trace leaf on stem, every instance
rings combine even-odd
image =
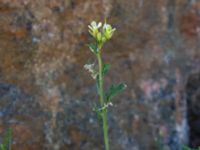
[[[126,84],[122,83],[118,83],[120,84],[112,85],[111,85],[108,91],[105,96],[106,96],[106,102],[109,103],[113,97],[117,95],[117,94],[121,92],[126,88]]]
[[[103,68],[102,73],[104,77],[108,72],[110,68],[110,65],[108,64],[103,64]]]
[[[96,44],[92,43],[90,44],[88,44],[88,46],[92,53],[94,53],[96,55],[98,52],[98,48]]]
[[[94,112],[96,113],[98,121],[101,121],[102,117],[102,111],[100,111],[98,106],[96,104],[93,109]]]

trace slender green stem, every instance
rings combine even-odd
[[[98,56],[97,54],[99,69],[99,81],[100,99],[101,107],[104,107],[104,97],[103,82],[103,68],[101,55],[101,51],[99,48]],[[104,110],[103,108],[102,116],[103,126],[104,140],[105,146],[105,150],[109,150],[109,145],[108,130],[107,115],[107,108],[105,108]]]
[[[101,54],[100,49],[99,52],[97,56],[98,60],[99,70],[99,86],[100,94],[99,92],[101,106],[105,105],[104,104],[104,100],[103,95],[104,95],[103,86],[103,76],[102,71],[103,73],[103,68]]]
[[[104,137],[105,149],[108,150],[109,150],[109,143],[108,130],[107,116],[107,110],[105,110],[107,109],[103,110],[102,118],[103,122],[103,127]]]

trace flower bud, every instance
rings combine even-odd
[[[102,41],[102,34],[103,33],[99,32],[97,34],[97,40],[100,44]]]

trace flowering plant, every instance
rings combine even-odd
[[[107,118],[108,108],[113,105],[112,100],[112,98],[120,92],[124,90],[126,86],[125,84],[121,83],[115,85],[111,85],[107,92],[104,93],[103,80],[105,76],[109,70],[110,66],[109,64],[104,64],[102,60],[102,48],[105,43],[111,39],[116,29],[111,26],[111,25],[106,23],[106,21],[103,25],[100,21],[99,23],[92,21],[90,25],[88,26],[89,30],[89,32],[94,39],[94,43],[89,44],[88,46],[91,51],[96,57],[98,61],[98,66],[95,66],[95,64],[87,64],[83,67],[91,73],[92,78],[96,80],[97,90],[98,95],[100,104],[95,106],[94,110],[101,119],[103,127],[104,138],[105,148],[107,150],[109,150],[109,146],[108,127]]]

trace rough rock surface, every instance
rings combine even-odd
[[[109,113],[109,126],[111,150],[155,150],[162,146],[170,150],[179,150],[181,144],[188,142],[188,135],[187,108],[185,86],[190,75],[195,73],[200,75],[200,2],[196,0],[76,0],[0,0],[0,130],[1,134],[7,127],[12,127],[14,132],[13,150],[103,150],[102,130],[92,110],[96,99],[94,82],[83,69],[83,65],[89,61],[93,61],[93,56],[85,46],[90,40],[87,29],[89,22],[93,20],[102,20],[106,19],[118,29],[111,42],[104,47],[104,60],[112,64],[111,70],[106,80],[106,87],[112,82],[125,81],[128,86],[127,90],[114,100],[114,104]]]

